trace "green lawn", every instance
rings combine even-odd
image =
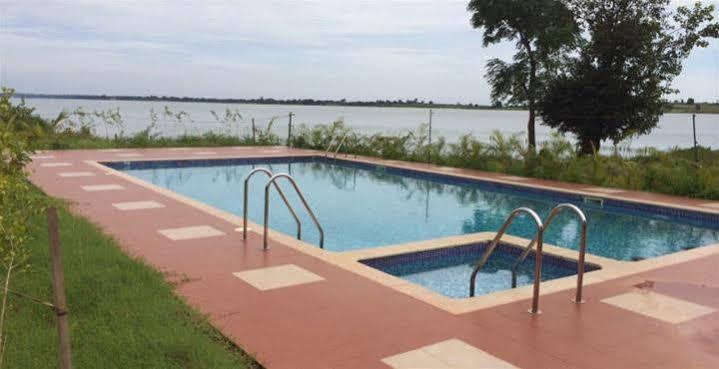
[[[230,343],[207,323],[205,319],[173,294],[173,287],[164,281],[161,274],[150,267],[125,255],[111,239],[87,221],[64,210],[59,211],[67,294],[70,316],[74,368],[115,368],[122,369],[145,368],[259,368],[253,360]],[[54,314],[47,308],[11,295],[11,304],[7,319],[7,351],[3,368],[44,369],[57,367],[57,339]],[[46,223],[44,217],[37,217],[33,223],[37,237],[32,244],[31,269],[22,272],[15,277],[12,284],[13,289],[51,301],[51,291]]]

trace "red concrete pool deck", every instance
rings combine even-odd
[[[313,152],[281,148],[214,148],[181,150],[159,149],[108,151],[53,151],[38,154],[30,167],[32,181],[50,195],[72,201],[74,211],[86,217],[116,238],[123,249],[165,273],[167,279],[177,284],[176,293],[208,317],[214,325],[267,368],[390,368],[383,359],[452,339],[460,340],[516,367],[530,368],[719,368],[719,254],[715,253],[694,260],[585,286],[586,304],[577,305],[570,302],[573,290],[541,295],[541,315],[528,315],[529,299],[459,315],[455,315],[274,240],[269,251],[261,251],[261,234],[251,232],[247,241],[243,241],[235,223],[121,177],[110,175],[85,161],[149,160],[154,159],[305,155]],[[259,289],[232,274],[291,264],[322,278],[313,282],[266,290]],[[376,162],[488,178],[502,177],[504,181],[584,191],[593,186],[520,178],[468,170],[444,169],[423,164],[400,163],[364,158]],[[715,210],[711,201],[615,190],[610,196],[667,203],[676,206],[700,206]],[[158,231],[193,226],[207,226],[221,232],[209,237],[172,240]],[[154,202],[163,207],[121,211],[113,203]],[[631,306],[635,298],[648,299],[644,315],[618,306]],[[422,361],[408,367],[435,367]],[[193,232],[173,234],[181,238]],[[666,316],[678,318],[673,322],[667,321]],[[479,364],[455,367],[483,367]],[[117,187],[85,187],[110,185]]]

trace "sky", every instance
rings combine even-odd
[[[269,97],[364,100],[416,98],[438,102],[490,103],[490,89],[484,78],[484,64],[490,58],[510,59],[514,49],[511,43],[482,48],[481,31],[471,28],[465,1],[443,0],[353,0],[298,1],[294,0],[211,0],[199,1],[59,0],[0,0],[0,84],[28,93],[138,95],[160,95],[229,98]],[[694,51],[684,65],[684,73],[675,80],[675,87],[681,90],[678,98],[694,97],[698,101],[719,101],[719,42],[713,41],[709,48]]]

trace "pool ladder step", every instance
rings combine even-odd
[[[512,267],[512,288],[516,288],[517,272],[518,268],[525,260],[536,244],[535,268],[532,305],[529,312],[533,314],[539,314],[539,293],[541,280],[543,249],[543,237],[546,229],[561,211],[567,209],[573,211],[581,221],[581,234],[579,251],[576,294],[572,301],[576,303],[583,303],[582,295],[583,279],[585,268],[585,262],[587,231],[587,224],[586,217],[580,208],[572,204],[562,203],[553,208],[544,223],[534,210],[524,207],[513,210],[488,246],[472,272],[470,279],[470,298],[475,295],[476,278],[508,229],[518,215],[524,213],[531,217],[536,227],[535,236],[526,247]]]
[[[289,181],[319,232],[320,240],[319,244],[320,248],[324,248],[324,230],[293,177],[286,173],[273,174],[270,170],[263,168],[256,168],[250,172],[244,181],[243,212],[243,239],[247,240],[248,206],[248,200],[249,180],[257,173],[265,173],[269,178],[264,191],[264,216],[263,239],[263,249],[268,250],[268,246],[269,202],[270,204],[269,195],[271,187],[275,188],[297,224],[297,239],[301,241],[302,233],[302,224],[300,219],[281,188],[277,183],[278,179],[284,178]]]

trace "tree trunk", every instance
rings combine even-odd
[[[536,91],[537,87],[536,85],[537,63],[531,44],[525,37],[523,42],[529,59],[529,71],[527,93],[528,107],[529,111],[528,124],[528,146],[529,150],[536,153],[536,139],[535,128],[536,106]]]
[[[598,153],[600,149],[601,141],[600,137],[586,137],[580,138],[579,149],[579,154],[583,156],[586,155],[594,155],[595,152]]]
[[[534,104],[530,101],[529,108],[529,114],[527,126],[528,136],[528,143],[530,150],[535,151],[536,145],[535,124],[536,114]]]

